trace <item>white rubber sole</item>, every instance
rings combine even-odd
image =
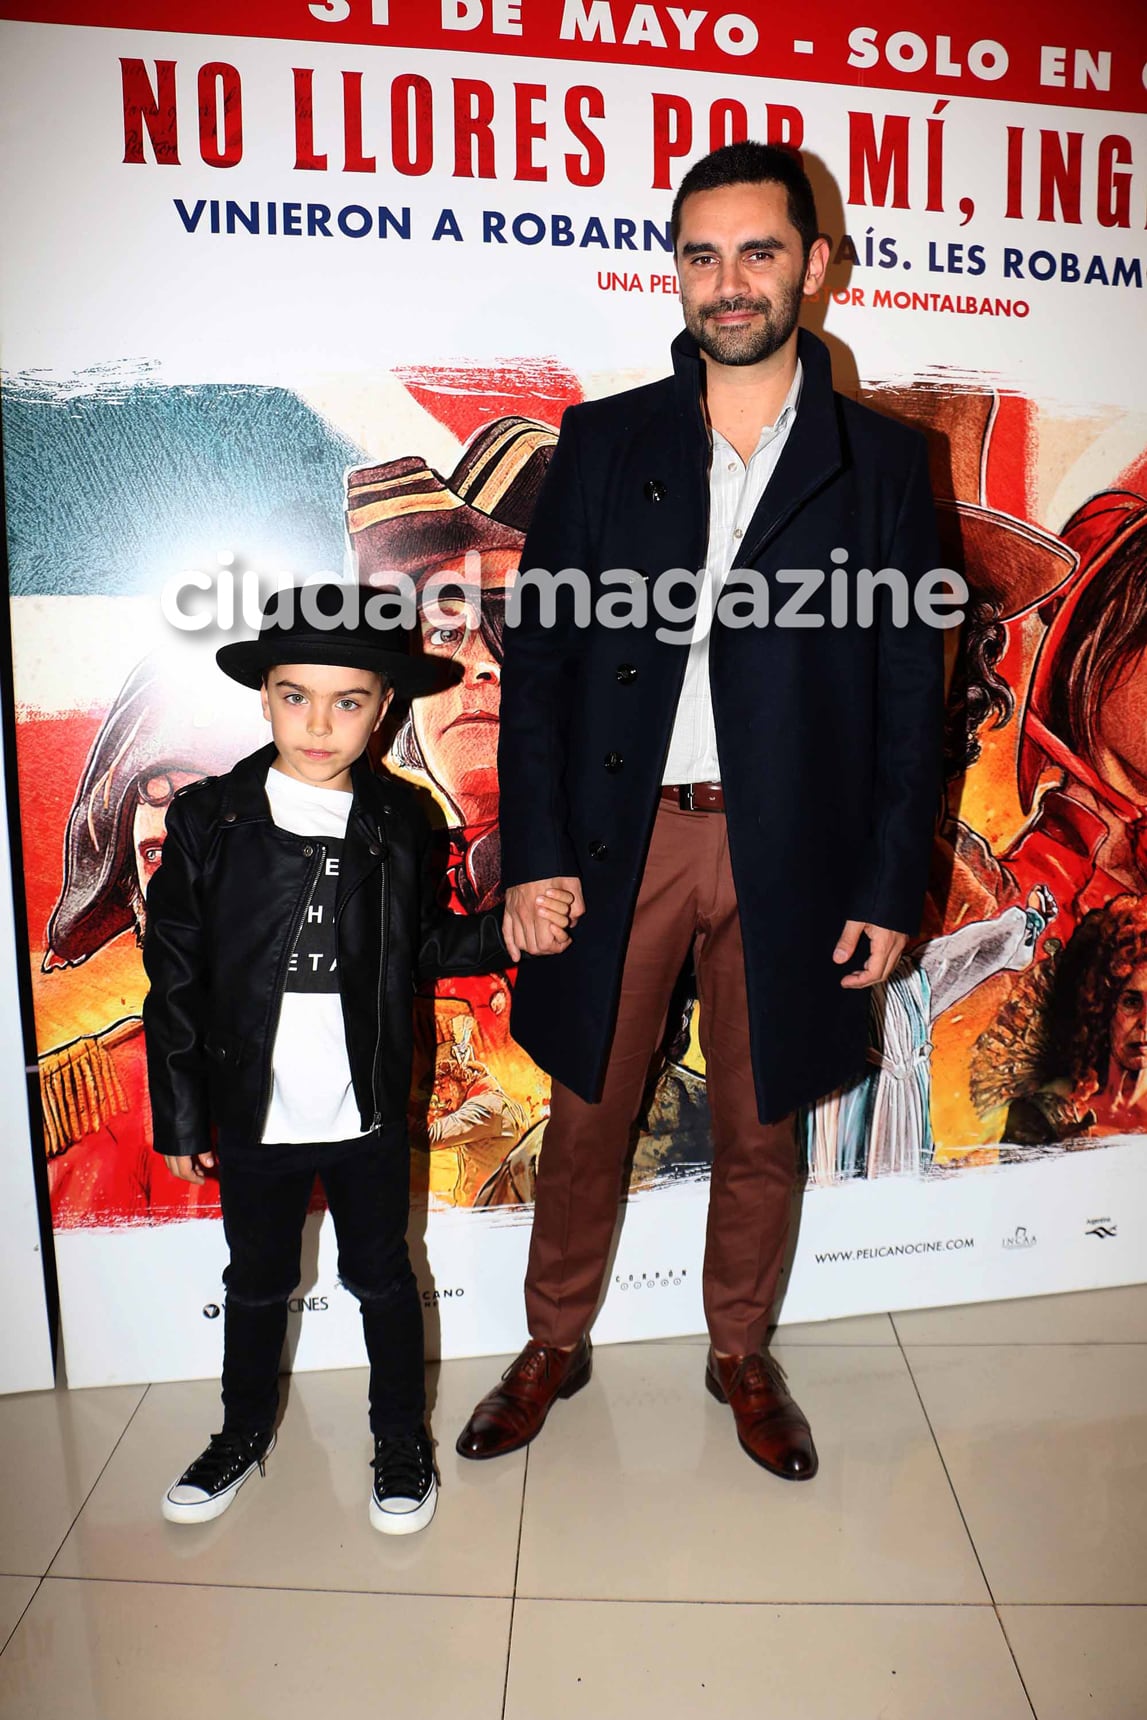
[[[204,1523],[218,1518],[231,1506],[240,1488],[260,1466],[257,1460],[223,1492],[213,1497],[199,1502],[183,1504],[173,1500],[170,1495],[179,1482],[175,1482],[165,1495],[161,1506],[163,1518],[170,1522],[180,1524]],[[264,1462],[274,1448],[277,1436],[273,1435],[263,1458]]]
[[[433,1518],[436,1510],[438,1491],[436,1483],[427,1499],[413,1511],[398,1513],[380,1509],[372,1493],[369,1503],[371,1525],[383,1534],[404,1535],[416,1533],[427,1527]]]

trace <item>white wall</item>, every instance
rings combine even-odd
[[[32,1156],[16,963],[17,959],[11,883],[11,860],[6,815],[0,798],[0,1118],[0,1307],[3,1311],[3,1335],[0,1344],[0,1394],[51,1388],[54,1383]],[[3,741],[0,735],[0,781],[3,769]]]

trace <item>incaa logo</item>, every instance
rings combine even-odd
[[[687,1276],[687,1268],[671,1268],[657,1271],[615,1275],[614,1282],[624,1293],[656,1290],[680,1287]]]
[[[215,1303],[208,1303],[202,1308],[203,1317],[209,1320],[217,1319],[220,1316],[221,1310],[219,1305]]]

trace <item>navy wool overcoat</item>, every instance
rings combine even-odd
[[[771,1121],[848,1081],[865,1067],[869,992],[842,988],[832,951],[847,918],[914,934],[919,929],[940,787],[944,633],[909,603],[907,621],[890,585],[877,586],[869,625],[856,602],[862,570],[899,569],[913,593],[941,565],[924,437],[833,392],[827,347],[802,330],[798,345],[804,376],[798,411],[780,460],[746,534],[737,565],[764,575],[771,620],[745,586],[746,627],[717,612],[710,638],[710,679],[732,863],[745,952],[755,1086],[761,1120]],[[710,443],[702,405],[703,363],[693,338],[683,332],[673,344],[673,377],[567,410],[523,552],[521,571],[581,569],[594,591],[588,624],[575,611],[569,584],[548,619],[528,577],[506,637],[499,751],[504,882],[509,885],[576,873],[582,880],[587,911],[566,953],[521,964],[511,1010],[513,1035],[544,1070],[590,1102],[601,1096],[627,943],[685,666],[686,648],[655,634],[665,623],[652,613],[645,625],[608,627],[597,610],[609,570],[631,569],[648,590],[665,570],[703,566],[707,544]],[[776,614],[798,588],[790,570],[820,570],[826,577],[803,601],[804,626],[778,626]],[[852,613],[838,626],[842,588]]]

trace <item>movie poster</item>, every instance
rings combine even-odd
[[[680,319],[668,225],[673,188],[692,158],[745,135],[801,150],[833,254],[828,289],[804,320],[831,348],[837,387],[927,435],[946,557],[968,580],[967,624],[951,641],[945,780],[924,926],[887,985],[872,992],[868,1072],[800,1118],[808,1172],[784,1317],[798,1319],[1132,1281],[1147,1207],[1147,410],[1142,383],[1147,154],[1144,29],[1117,0],[1011,19],[977,3],[942,35],[928,9],[856,14],[837,3],[783,25],[767,8],[688,10],[614,0],[358,0],[2,6],[3,416],[21,807],[41,1091],[70,1376],[78,1383],[211,1374],[218,1361],[222,1236],[213,1186],[178,1183],[152,1149],[142,1030],[140,940],[172,795],[264,742],[258,702],[215,670],[216,646],[251,631],[274,586],[324,573],[373,587],[400,569],[423,591],[438,575],[477,570],[480,601],[424,611],[420,648],[460,664],[458,687],[403,714],[386,738],[385,766],[416,785],[437,828],[443,904],[469,914],[501,900],[496,734],[506,612],[531,511],[566,407],[663,376]],[[433,1351],[454,1355],[516,1348],[535,1167],[544,1146],[549,1084],[509,1034],[514,970],[437,984],[417,1000],[413,1241]],[[597,1331],[604,1340],[698,1330],[708,1151],[704,1069],[689,971],[683,973],[651,1081],[610,1288]],[[291,1339],[297,1367],[358,1361],[357,1308],[337,1286],[331,1239],[316,1202]]]

